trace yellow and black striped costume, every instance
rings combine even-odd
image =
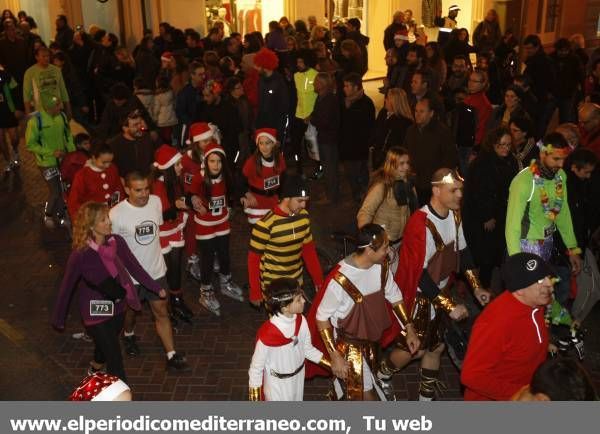
[[[303,248],[312,241],[309,216],[306,210],[301,210],[296,216],[283,216],[276,212],[277,208],[268,213],[256,223],[252,231],[250,243],[250,251],[260,255],[260,284],[262,292],[272,280],[282,277],[296,278],[302,284],[303,260]]]

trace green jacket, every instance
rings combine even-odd
[[[300,119],[305,119],[311,115],[318,95],[314,90],[314,79],[319,72],[312,68],[310,68],[304,72],[297,72],[294,74],[294,78],[297,94],[297,104],[295,116]]]
[[[554,222],[545,215],[540,197],[540,190],[535,186],[534,177],[528,166],[515,176],[511,183],[510,187],[505,232],[508,254],[512,255],[521,252],[520,239],[537,240],[543,240],[552,230],[555,224],[567,248],[571,249],[577,247],[577,242],[573,228],[571,215],[568,203],[566,175],[562,168],[558,172],[563,181],[563,200],[561,209]],[[554,180],[544,180],[544,186],[549,199],[549,203],[553,204],[556,196]]]
[[[54,155],[55,150],[61,150],[65,152],[70,152],[75,151],[73,137],[69,126],[69,122],[65,114],[61,113],[53,117],[44,111],[34,112],[27,122],[26,137],[26,143],[27,149],[35,155],[37,165],[45,168],[59,165],[58,159]]]

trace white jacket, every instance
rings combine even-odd
[[[169,90],[161,93],[156,93],[154,97],[152,112],[152,116],[158,127],[166,127],[173,126],[178,124],[178,120],[175,113],[175,100],[173,90]]]

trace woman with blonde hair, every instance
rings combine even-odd
[[[123,324],[125,310],[127,305],[136,310],[140,310],[141,306],[132,277],[162,298],[166,297],[166,292],[147,273],[138,262],[121,236],[112,233],[107,204],[98,202],[87,202],[79,208],[73,230],[73,249],[67,263],[54,311],[51,324],[58,330],[64,330],[71,297],[77,288],[79,292],[79,311],[88,335],[92,337],[95,343],[94,358],[88,369],[89,374],[102,370],[106,363],[106,372],[127,382],[122,359],[119,337]]]
[[[402,88],[390,88],[387,93],[384,102],[384,106],[380,111],[376,119],[375,132],[372,145],[373,149],[373,169],[379,168],[383,163],[387,152],[390,147],[401,145],[404,141],[407,129],[414,123],[414,117],[408,101],[407,93]]]
[[[388,149],[383,167],[379,169],[373,174],[367,194],[357,215],[357,224],[359,228],[369,223],[374,223],[385,227],[390,239],[391,248],[397,248],[402,237],[405,225],[410,215],[417,208],[417,197],[413,181],[410,176],[410,160],[408,152],[405,148],[395,146]]]

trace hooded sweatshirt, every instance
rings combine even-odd
[[[533,308],[517,300],[511,292],[505,291],[486,307],[475,322],[462,368],[461,381],[465,388],[464,400],[509,400],[522,387],[529,384],[535,370],[546,359],[548,347],[548,332],[544,318],[544,308]]]

